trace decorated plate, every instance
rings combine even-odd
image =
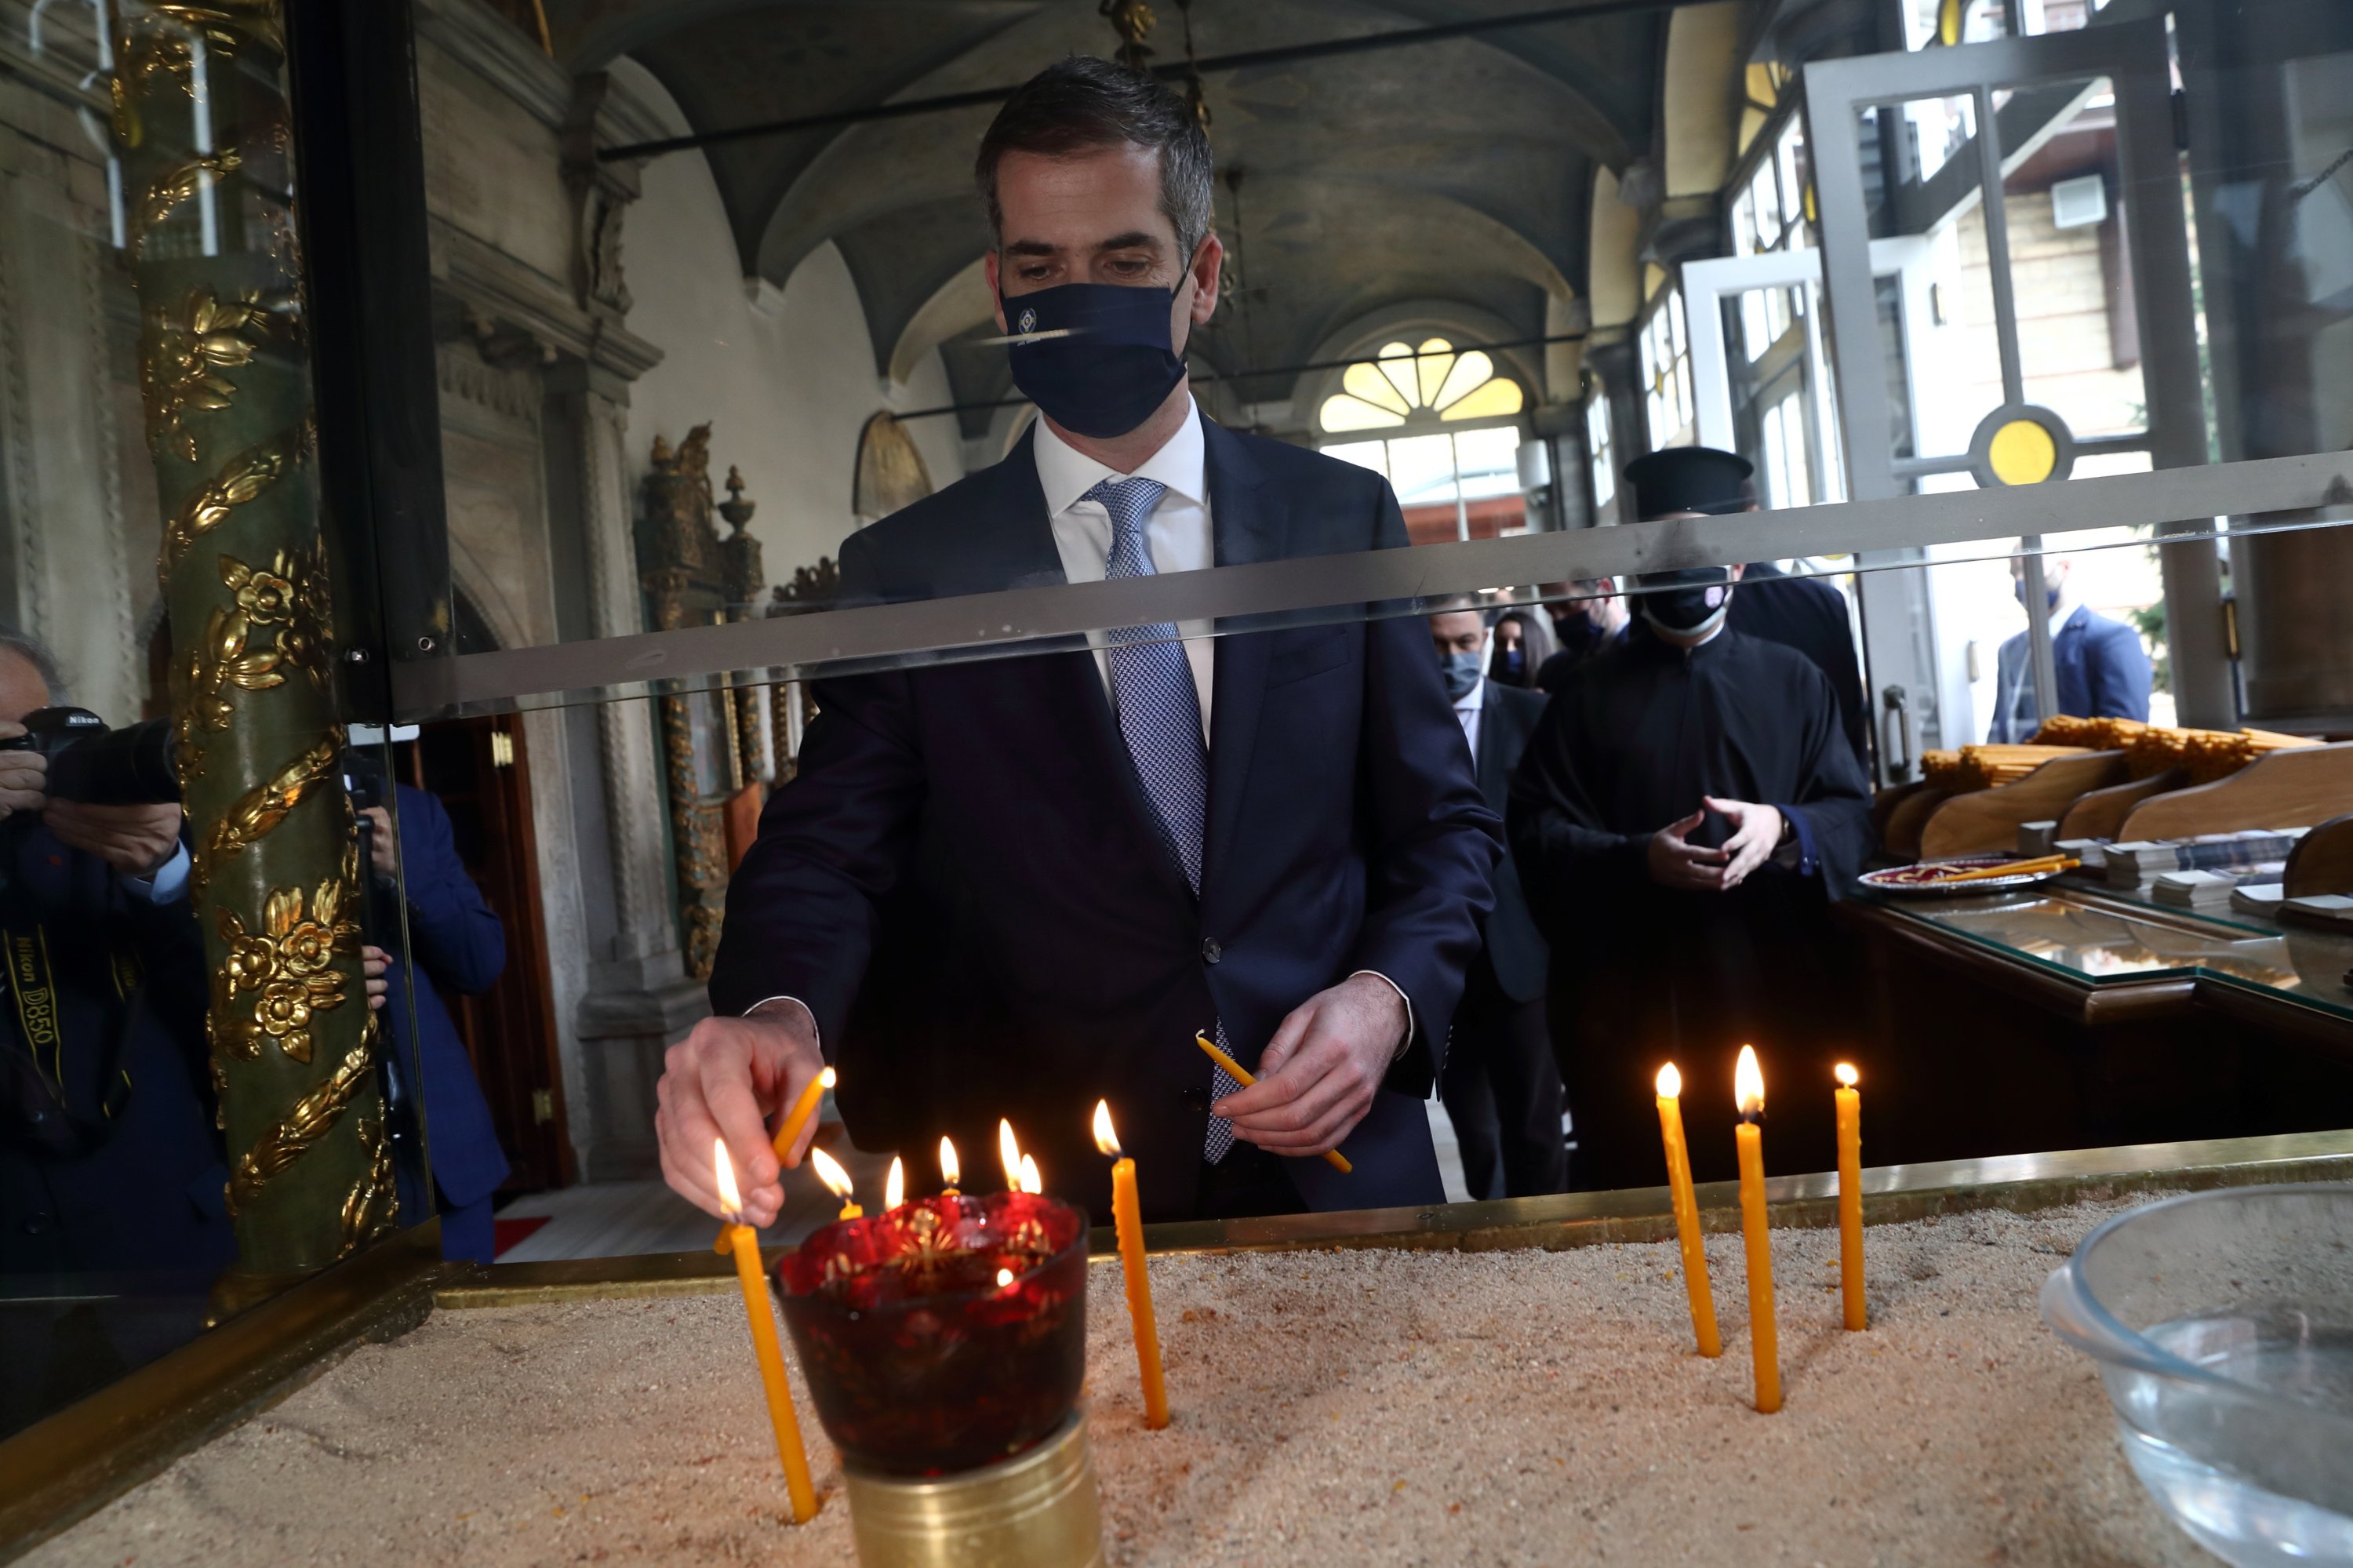
[[[1952,880],[1957,874],[2013,862],[2022,858],[2013,854],[1981,854],[1931,861],[1862,874],[1857,880],[1865,886],[1898,895],[1976,895],[2031,886],[2063,874],[2060,868],[1958,881]]]

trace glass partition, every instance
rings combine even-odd
[[[1869,832],[1806,917],[1819,1044],[1905,1068],[1872,940],[1942,938],[2084,994],[2159,973],[2333,1012],[2318,926],[2063,885],[1914,916],[1901,895],[1845,897],[1863,864],[1947,858],[1945,834],[2015,782],[2052,719],[2131,720],[2237,766],[2353,732],[2353,44],[2339,9],[2278,0],[2280,25],[2242,28],[2222,5],[1909,5],[1797,38],[1758,5],[1746,69],[1675,90],[1741,108],[1696,150],[1659,95],[1672,27],[1588,18],[1300,67],[1299,90],[1211,73],[1220,291],[1183,356],[1199,417],[1187,538],[1133,571],[1065,536],[1110,514],[1039,464],[1047,429],[1015,386],[968,161],[1003,88],[1099,37],[1086,7],[955,21],[923,43],[888,7],[818,24],[792,8],[535,7],[439,0],[382,11],[415,87],[368,100],[320,37],[149,8],[0,2],[0,623],[55,651],[60,680],[0,641],[0,689],[172,732],[189,809],[185,894],[67,840],[106,916],[156,945],[130,979],[111,935],[65,948],[96,1012],[65,1025],[89,1090],[61,1145],[36,1121],[61,1060],[15,1007],[1,1332],[47,1348],[5,1371],[0,1426],[22,1423],[198,1331],[238,1250],[227,1206],[328,1150],[327,1248],[262,1272],[292,1277],[435,1214],[466,1256],[534,1257],[707,1245],[709,1221],[662,1185],[654,1119],[667,1054],[711,1013],[756,1003],[727,981],[730,929],[790,969],[807,930],[748,937],[744,865],[784,832],[855,893],[819,1012],[846,1055],[822,1137],[869,1195],[896,1152],[935,1185],[939,1132],[987,1169],[990,1110],[1087,1081],[1134,992],[1198,1001],[1264,961],[1217,924],[1216,883],[1248,872],[1318,983],[1351,978],[1351,899],[1416,877],[1374,861],[1376,777],[1461,796],[1449,831],[1509,836],[1511,767],[1480,764],[1443,683],[1446,655],[1542,708],[1725,567],[1742,568],[1724,623],[1748,640],[1778,607],[1819,634],[1757,659],[1799,693]],[[1153,662],[1200,721],[1198,858],[1172,872],[1112,671]],[[1633,461],[1694,443],[1742,454],[1754,494],[1646,521]],[[2103,779],[1968,838],[1968,853],[2014,853],[2100,789],[2165,795],[2223,783],[2125,760],[2078,764]],[[1612,1018],[1661,1050],[1696,1050],[1715,972],[1698,966]],[[168,1118],[117,1177],[171,1224],[62,1177],[120,1113]],[[43,992],[39,930],[7,917],[13,1001]],[[1536,925],[1578,901],[1571,874],[1519,867]],[[387,1006],[361,1052],[362,948],[385,954]],[[108,1245],[85,1256],[46,1241],[64,1194]],[[802,1234],[832,1209],[802,1174],[772,1240]],[[976,1084],[969,1061],[1037,1047],[1026,1074]],[[117,1033],[156,1062],[111,1099]],[[1590,1085],[1563,1092],[1591,1136],[1617,1114]],[[1354,869],[1320,883],[1285,857],[1307,842]],[[1566,1004],[1544,1023],[1558,1042],[1606,1032]],[[1669,818],[1618,828],[1625,873]],[[1412,58],[1423,109],[1398,113],[1392,78]],[[2094,802],[2113,842],[2142,798]],[[1585,741],[1626,748],[1649,710]]]

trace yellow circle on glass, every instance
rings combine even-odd
[[[1957,47],[1961,41],[1963,27],[1963,0],[1944,0],[1939,8],[1937,33],[1938,42],[1947,47]]]
[[[1987,450],[1987,461],[1992,472],[2004,485],[2021,485],[2041,482],[2050,478],[2057,465],[2057,446],[2050,431],[2034,420],[2021,418],[2010,420],[1994,432]]]

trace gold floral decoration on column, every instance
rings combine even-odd
[[[346,1001],[343,976],[331,966],[334,956],[357,953],[360,927],[346,910],[346,886],[339,876],[320,882],[306,918],[303,890],[296,886],[273,889],[265,904],[262,929],[249,932],[234,909],[217,909],[217,927],[228,956],[216,981],[232,1005],[248,991],[259,993],[248,1015],[239,1015],[233,1007],[218,1010],[231,1038],[214,1042],[251,1061],[261,1054],[265,1041],[274,1041],[288,1058],[307,1065],[312,1056],[312,1014],[340,1007]]]

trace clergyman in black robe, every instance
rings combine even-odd
[[[1571,1184],[1586,1189],[1655,1185],[1665,1180],[1651,1084],[1662,1062],[1678,1063],[1695,1171],[1703,1181],[1733,1175],[1732,1065],[1743,1043],[1757,1046],[1767,1081],[1768,1150],[1778,1171],[1831,1169],[1831,1064],[1857,1057],[1855,980],[1827,916],[1829,904],[1859,870],[1871,847],[1869,789],[1826,675],[1802,653],[1725,625],[1739,567],[1659,575],[1624,642],[1570,673],[1531,741],[1510,793],[1510,842],[1552,950],[1551,1018],[1576,1142]],[[1690,515],[1687,503],[1645,514]]]

